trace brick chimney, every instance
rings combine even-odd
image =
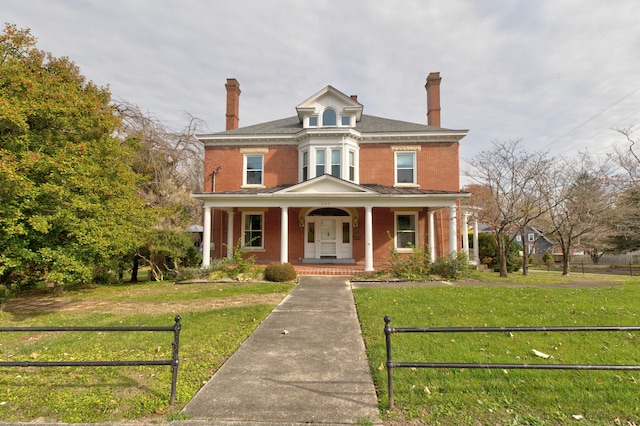
[[[428,75],[425,87],[427,92],[427,122],[429,126],[441,127],[440,113],[441,109],[440,104],[440,86],[441,78],[438,72],[433,72]]]
[[[240,88],[238,81],[234,78],[229,78],[225,85],[227,93],[226,122],[226,130],[231,130],[239,128],[239,98],[241,93]]]

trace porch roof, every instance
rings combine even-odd
[[[355,207],[360,206],[383,207],[447,207],[454,206],[457,200],[470,197],[470,193],[457,191],[430,190],[411,187],[393,187],[376,184],[363,184],[359,185],[328,175],[324,175],[302,183],[267,187],[245,188],[237,190],[192,194],[194,198],[204,201],[205,206],[221,208],[240,207],[307,207],[312,206]]]

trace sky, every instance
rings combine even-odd
[[[226,78],[236,78],[240,84],[240,127],[296,115],[294,107],[329,84],[347,95],[357,95],[365,114],[426,124],[426,76],[431,72],[441,72],[441,127],[470,131],[461,142],[462,170],[468,169],[467,161],[492,148],[492,143],[520,139],[527,150],[546,150],[552,156],[571,157],[584,150],[598,156],[628,144],[614,128],[640,128],[640,7],[637,0],[317,0],[313,2],[300,0],[0,0],[2,21],[30,31],[38,40],[38,48],[73,60],[86,78],[101,86],[109,86],[114,99],[134,103],[176,131],[187,126],[186,112],[205,121],[202,133],[225,131]]]

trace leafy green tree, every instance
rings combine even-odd
[[[112,108],[109,90],[86,80],[74,63],[67,58],[57,58],[36,48],[36,40],[29,32],[7,24],[0,39],[0,284],[44,282],[60,290],[64,284],[88,282],[99,269],[108,267],[137,245],[136,239],[145,233],[145,224],[153,221],[153,216],[137,194],[137,175],[131,171],[130,163],[133,153],[129,147],[113,136],[120,123]]]

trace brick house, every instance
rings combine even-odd
[[[262,263],[277,261],[284,263],[332,263],[362,265],[366,271],[373,271],[385,263],[393,246],[400,252],[410,252],[412,244],[429,251],[433,259],[459,250],[459,201],[469,195],[460,191],[459,141],[466,135],[467,130],[452,130],[440,127],[440,73],[430,73],[427,79],[427,124],[418,124],[365,115],[356,96],[347,96],[329,85],[295,107],[296,115],[274,121],[238,128],[240,87],[237,79],[228,79],[225,86],[227,91],[226,132],[198,135],[205,148],[204,192],[192,196],[204,202],[203,266],[209,266],[211,258],[228,257],[238,241]]]

